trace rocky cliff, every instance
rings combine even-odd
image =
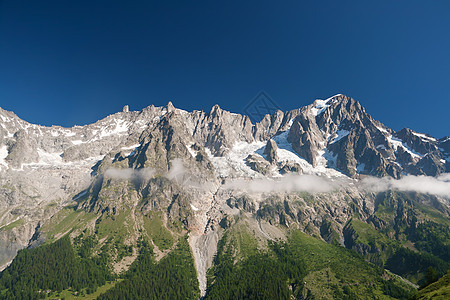
[[[408,204],[410,210],[400,211],[398,201],[390,206],[397,211],[392,220],[380,214],[378,190],[365,188],[365,179],[385,177],[397,180],[409,175],[423,175],[437,178],[450,171],[450,138],[438,139],[406,128],[396,132],[372,118],[358,102],[344,95],[337,95],[326,100],[316,100],[313,104],[288,112],[278,111],[254,125],[247,116],[227,112],[216,105],[208,112],[197,111],[187,112],[176,108],[170,103],[164,107],[150,106],[139,112],[124,110],[90,125],[65,128],[56,126],[46,127],[27,123],[13,113],[0,109],[0,265],[6,265],[20,248],[37,245],[69,233],[74,237],[87,230],[100,238],[99,250],[121,230],[102,230],[112,220],[119,220],[128,231],[116,242],[131,245],[137,243],[141,232],[158,220],[170,236],[177,237],[189,231],[189,241],[194,255],[202,293],[206,291],[206,270],[210,267],[220,237],[241,218],[249,218],[250,226],[262,240],[283,239],[283,229],[296,228],[329,242],[355,249],[364,254],[379,252],[382,247],[361,242],[352,220],[357,219],[378,229],[405,221],[408,228],[429,220],[429,215],[419,212],[418,206],[430,207],[444,218],[448,218],[448,193],[417,197]],[[136,258],[137,252],[125,257],[116,252],[114,269],[121,272]],[[161,258],[171,249],[155,238],[153,243]],[[406,234],[401,229],[387,234]]]

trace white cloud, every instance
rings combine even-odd
[[[175,179],[176,181],[180,181],[182,178],[186,173],[186,169],[184,168],[182,160],[180,158],[176,158],[172,160],[171,163],[170,169],[166,177],[171,180]]]
[[[445,173],[437,177],[425,176],[417,176],[409,175],[397,180],[390,178],[382,178],[368,177],[360,181],[360,183],[363,188],[370,191],[377,192],[385,191],[390,189],[404,191],[412,191],[420,193],[431,194],[450,198],[450,173]]]
[[[289,192],[304,191],[312,193],[329,192],[338,189],[348,187],[349,181],[345,180],[341,180],[333,181],[327,178],[310,175],[287,175],[281,178],[271,179],[267,178],[259,179],[237,179],[226,183],[224,187],[226,189],[265,193],[268,192]],[[410,191],[450,198],[450,173],[446,173],[437,177],[425,176],[415,176],[409,175],[397,180],[390,177],[379,178],[373,177],[366,177],[355,184],[360,188],[368,191],[379,192],[389,190]]]
[[[269,192],[287,192],[306,191],[311,193],[322,192],[329,192],[339,187],[338,184],[328,179],[322,177],[311,175],[287,175],[281,178],[271,179],[266,178],[260,179],[254,179],[250,180],[240,179],[231,181],[225,184],[224,188],[234,190],[243,190],[253,192],[260,192],[264,193]]]
[[[344,188],[348,186],[348,181],[333,181],[327,178],[311,175],[299,175],[289,174],[279,178],[243,179],[236,179],[228,182],[223,186],[225,189],[236,190],[260,193],[275,192],[291,192],[304,191],[312,193],[329,192],[340,188]],[[389,190],[410,191],[450,198],[450,173],[445,173],[437,177],[409,175],[397,180],[390,177],[379,178],[373,177],[367,177],[356,183],[358,187],[368,191],[377,192]],[[171,166],[169,172],[165,175],[168,179],[173,180],[182,185],[200,189],[209,190],[214,189],[214,184],[209,182],[202,182],[186,170],[181,159],[177,158],[171,161]],[[136,169],[121,169],[109,168],[103,176],[107,177],[126,180],[132,179],[145,180],[151,179],[156,171],[150,168]]]
[[[176,182],[180,185],[191,188],[198,189],[206,191],[213,191],[215,187],[214,183],[210,182],[204,182],[191,173],[184,167],[182,159],[178,158],[172,160],[170,170],[166,176],[167,178]]]
[[[127,168],[124,169],[110,168],[104,174],[105,177],[110,178],[126,180],[133,179],[147,180],[151,178],[152,178],[155,173],[155,170],[148,168],[137,169]]]

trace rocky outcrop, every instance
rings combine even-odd
[[[25,163],[30,163],[37,162],[39,158],[37,151],[37,145],[34,139],[29,137],[23,129],[21,129],[15,133],[12,140],[9,140],[7,144],[8,148],[8,155],[5,160],[14,168],[19,169]]]
[[[294,119],[292,126],[290,129],[288,137],[288,141],[292,144],[292,148],[302,157],[306,159],[309,163],[316,167],[317,161],[318,151],[322,149],[324,140],[323,134],[320,130],[315,122],[314,118],[306,110]]]
[[[423,174],[431,176],[435,176],[447,170],[444,158],[446,156],[436,139],[428,135],[416,133],[409,129],[404,129],[396,133],[371,117],[357,101],[343,95],[338,95],[326,100],[318,100],[311,105],[304,108],[294,120],[288,138],[296,152],[314,166],[320,163],[321,153],[326,152],[336,156],[336,161],[327,162],[351,177],[356,177],[360,174],[367,174],[377,176],[388,176],[399,178],[403,172],[416,175]],[[434,155],[427,158],[430,153]]]
[[[246,213],[275,225],[294,226],[322,237],[325,241],[342,243],[342,229],[350,217],[356,213],[378,226],[386,226],[386,222],[373,216],[375,202],[372,195],[361,194],[354,189],[314,195],[285,191],[246,195],[228,188],[234,186],[245,187],[251,179],[267,179],[269,183],[288,173],[324,175],[347,179],[343,174],[355,178],[366,175],[400,177],[404,174],[421,174],[435,176],[449,171],[450,139],[438,139],[406,129],[396,133],[371,117],[357,101],[344,95],[337,95],[326,100],[316,100],[312,105],[286,112],[277,111],[271,115],[266,115],[258,124],[252,124],[247,116],[231,113],[216,105],[208,112],[197,111],[189,112],[177,109],[170,103],[163,107],[150,106],[138,112],[129,110],[126,105],[122,111],[91,124],[69,128],[37,126],[22,120],[13,113],[0,109],[0,245],[8,254],[29,245],[34,234],[27,226],[46,222],[70,202],[79,210],[99,215],[113,216],[125,211],[133,211],[133,216],[148,214],[155,211],[161,213],[165,222],[178,222],[191,232],[195,245],[204,240],[202,235],[232,227],[235,214]],[[19,222],[13,231],[9,225],[18,220],[25,220],[27,225]],[[1,266],[15,254],[0,258]],[[14,239],[17,243],[5,244]]]
[[[247,165],[253,170],[261,174],[265,175],[269,174],[271,170],[271,166],[269,162],[259,155],[257,155],[251,154],[247,156],[245,160]]]
[[[277,152],[278,146],[277,148],[276,142],[271,139],[270,138],[267,142],[266,147],[265,145],[264,153],[266,156],[268,161],[272,164],[277,162],[278,160]]]

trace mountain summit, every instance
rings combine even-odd
[[[23,121],[13,113],[0,109],[0,266],[5,269],[21,248],[51,245],[65,235],[76,248],[89,240],[96,241],[89,246],[93,257],[102,253],[108,256],[108,265],[113,274],[127,272],[142,253],[143,240],[149,240],[157,262],[185,244],[181,241],[186,237],[193,257],[201,295],[207,295],[207,289],[214,289],[208,280],[209,272],[220,265],[218,261],[230,246],[237,257],[247,257],[243,249],[251,244],[255,249],[274,249],[274,241],[290,241],[294,228],[338,247],[353,249],[378,266],[397,266],[389,260],[404,243],[417,243],[415,250],[430,253],[438,260],[446,261],[446,256],[434,248],[442,245],[426,247],[418,232],[426,224],[440,228],[449,214],[448,193],[442,192],[450,167],[450,137],[439,139],[406,128],[396,132],[371,117],[356,100],[339,94],[325,100],[317,100],[308,106],[285,112],[277,111],[253,125],[248,116],[228,112],[215,105],[210,112],[196,111],[188,112],[174,107],[170,101],[165,107],[150,106],[140,111],[129,111],[128,107],[93,124],[69,128],[39,126]],[[440,193],[413,193],[390,190],[405,186],[403,178],[424,178],[439,185]],[[313,288],[304,284],[290,287],[296,293],[316,293]],[[416,277],[397,271],[418,283],[426,272],[418,268]]]
[[[260,123],[252,124],[248,117],[223,111],[217,104],[212,108],[210,113],[195,111],[189,113],[175,108],[171,102],[161,108],[150,106],[139,112],[130,112],[126,105],[122,112],[112,115],[91,125],[64,128],[57,126],[47,127],[30,124],[18,118],[14,113],[1,110],[0,145],[2,152],[0,167],[4,170],[14,170],[46,164],[50,165],[58,162],[60,156],[64,162],[82,163],[83,159],[105,155],[116,147],[139,143],[138,136],[158,123],[174,118],[178,119],[187,130],[185,139],[203,146],[215,157],[222,157],[229,152],[233,152],[233,145],[241,142],[250,143],[266,142],[270,139],[284,143],[287,136],[287,143],[299,160],[310,165],[312,171],[319,166],[334,169],[350,177],[361,175],[390,176],[397,178],[407,174],[435,176],[449,171],[448,159],[450,142],[448,138],[438,139],[406,128],[396,132],[372,118],[358,102],[347,96],[339,94],[325,100],[317,100],[312,104],[302,108],[286,112],[279,111],[271,115],[267,115]],[[51,156],[55,158],[53,162],[48,161]]]

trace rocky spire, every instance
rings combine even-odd
[[[278,162],[277,151],[278,148],[276,143],[273,139],[269,139],[264,150],[264,154],[266,155],[269,162],[272,163],[272,164]]]

